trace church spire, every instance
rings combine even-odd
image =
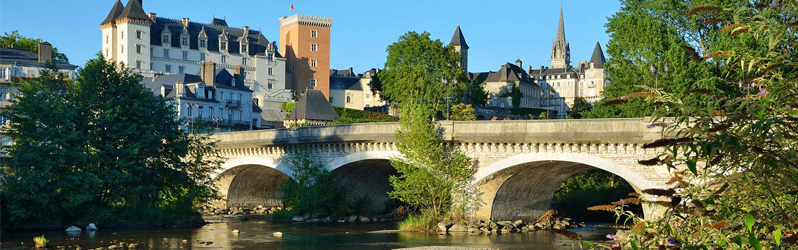
[[[569,45],[565,37],[565,32],[562,6],[561,5],[559,20],[557,35],[552,47],[551,64],[551,68],[568,68],[570,64],[570,50]]]

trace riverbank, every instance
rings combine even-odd
[[[133,222],[121,223],[95,223],[96,226],[101,229],[143,229],[166,228],[198,228],[207,224],[205,220],[199,217],[197,218],[177,221],[169,222],[147,223],[137,223]],[[88,226],[72,224],[71,225],[57,224],[51,224],[49,225],[12,226],[0,229],[1,232],[37,231],[55,231],[59,230],[63,231],[72,226],[77,227],[85,231]]]

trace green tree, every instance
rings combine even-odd
[[[12,48],[21,49],[38,53],[39,43],[39,39],[29,38],[21,36],[17,30],[10,33],[4,33],[4,35],[0,36],[0,48]],[[59,52],[57,48],[53,46],[52,51],[52,60],[60,62],[68,62],[68,57],[64,54]]]
[[[610,84],[606,86],[602,93],[604,100],[597,102],[593,110],[581,114],[588,118],[629,117],[640,117],[652,115],[657,106],[649,100],[637,98],[627,98],[634,93],[640,91],[639,85],[647,85],[672,94],[680,93],[693,89],[721,90],[726,95],[737,96],[741,94],[737,85],[712,76],[721,76],[718,72],[725,72],[735,77],[740,76],[739,70],[727,70],[738,66],[724,64],[716,60],[703,60],[706,55],[722,47],[734,47],[738,52],[759,50],[764,44],[755,39],[737,39],[724,32],[717,18],[689,16],[683,15],[693,8],[708,5],[732,6],[737,1],[717,0],[622,0],[620,11],[612,16],[606,26],[610,39],[606,47],[609,58],[606,68]],[[712,100],[704,96],[690,96],[686,101],[700,105],[705,105]],[[624,104],[607,106],[603,104],[620,99]]]
[[[695,88],[677,94],[647,86],[630,98],[661,104],[648,127],[662,130],[665,137],[642,146],[648,149],[657,149],[660,153],[656,158],[640,160],[639,164],[668,167],[672,175],[668,189],[642,190],[644,197],[669,201],[657,203],[665,208],[650,221],[635,217],[631,235],[615,244],[625,249],[796,249],[798,240],[798,161],[798,94],[795,90],[798,43],[795,38],[798,21],[798,4],[794,1],[775,2],[771,1],[705,1],[691,9],[682,10],[685,18],[699,20],[711,20],[730,41],[722,44],[711,44],[713,37],[702,38],[701,44],[708,44],[705,59],[709,62],[723,66],[708,76],[693,80],[700,83],[709,79],[731,85],[739,84],[752,92],[739,98],[721,91]],[[617,203],[610,210],[621,216],[629,214],[624,203]],[[756,49],[739,44],[760,44]],[[698,98],[706,98],[707,102],[694,102]]]
[[[215,196],[210,176],[220,165],[214,143],[208,135],[188,135],[178,128],[181,123],[172,105],[142,87],[139,76],[132,74],[122,65],[111,62],[99,55],[79,70],[74,85],[55,79],[53,69],[42,71],[42,78],[23,83],[13,107],[6,115],[11,120],[7,135],[16,142],[9,149],[10,159],[4,162],[4,174],[7,178],[4,184],[2,206],[7,225],[87,222],[163,222],[198,218],[197,207]]]
[[[467,86],[466,95],[466,99],[468,103],[474,106],[483,106],[487,104],[488,96],[488,92],[483,88],[482,84],[477,83],[472,80]]]
[[[453,104],[460,99],[466,87],[465,72],[460,68],[452,65],[459,65],[460,61],[459,53],[450,46],[444,46],[440,40],[432,40],[429,33],[409,32],[400,37],[398,41],[388,46],[386,50],[388,54],[385,65],[384,70],[378,73],[378,81],[373,81],[372,86],[379,86],[381,96],[386,100],[403,104],[425,103],[437,111],[444,111],[448,105]]]
[[[443,143],[441,129],[433,120],[434,113],[432,109],[420,104],[408,104],[401,109],[400,129],[396,133],[398,150],[403,156],[391,159],[391,163],[398,172],[398,176],[391,176],[389,180],[394,189],[388,194],[394,198],[398,199],[429,218],[440,219],[449,212],[450,216],[461,216],[465,213],[466,205],[470,203],[472,198],[467,191],[470,180],[475,172],[471,159],[455,150],[446,149]]]
[[[520,89],[517,82],[508,88],[505,88],[503,92],[499,95],[499,97],[506,98],[511,98],[511,103],[513,108],[515,109],[519,109],[520,107],[521,101],[524,95],[523,94]]]
[[[459,121],[470,121],[477,120],[477,117],[475,115],[475,110],[472,106],[471,104],[465,104],[461,103],[451,107],[452,113],[450,119],[450,120]]]
[[[283,204],[291,209],[291,212],[296,214],[307,213],[314,215],[327,215],[339,212],[345,212],[349,210],[344,201],[342,192],[333,186],[333,178],[331,173],[325,169],[321,163],[311,159],[309,150],[304,147],[298,147],[291,151],[288,156],[287,160],[290,164],[294,177],[283,183],[282,189],[284,193],[283,200]]]
[[[581,97],[576,97],[572,106],[569,112],[570,115],[575,119],[579,119],[582,117],[582,113],[590,111],[592,108],[592,106],[588,101]]]

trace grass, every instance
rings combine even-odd
[[[294,213],[288,210],[277,210],[279,211],[275,211],[270,215],[269,220],[271,221],[280,222],[289,221],[293,218],[294,214]]]
[[[400,230],[421,231],[430,231],[434,229],[437,223],[436,221],[431,218],[427,216],[421,215],[410,215],[405,219],[399,222],[398,226]]]
[[[34,237],[34,241],[36,246],[39,247],[45,247],[49,244],[49,240],[45,238],[45,237],[43,234],[42,236]]]

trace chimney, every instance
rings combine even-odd
[[[165,85],[161,85],[160,89],[160,93],[162,97],[165,97],[166,93],[166,89]]]
[[[200,76],[205,84],[208,86],[215,86],[215,63],[212,61],[207,61],[209,62],[202,63],[201,66]]]
[[[522,61],[519,59],[518,58],[515,62],[516,66],[519,66],[517,67],[522,68]]]
[[[175,85],[175,97],[182,97],[183,91],[183,84],[179,81],[177,81]]]
[[[52,46],[50,43],[46,42],[40,42],[38,46],[38,61],[41,62],[46,62],[51,61],[52,57]]]
[[[155,22],[157,15],[157,14],[153,12],[149,12],[151,13],[148,13],[148,15],[153,22]]]
[[[233,86],[235,86],[235,83],[238,82],[239,84],[243,84],[244,82],[245,74],[244,67],[240,64],[236,66],[234,76]]]
[[[353,67],[349,67],[349,72],[350,76],[354,76]]]
[[[184,27],[188,27],[189,23],[189,20],[191,19],[187,18],[181,18],[181,23],[182,23]]]

